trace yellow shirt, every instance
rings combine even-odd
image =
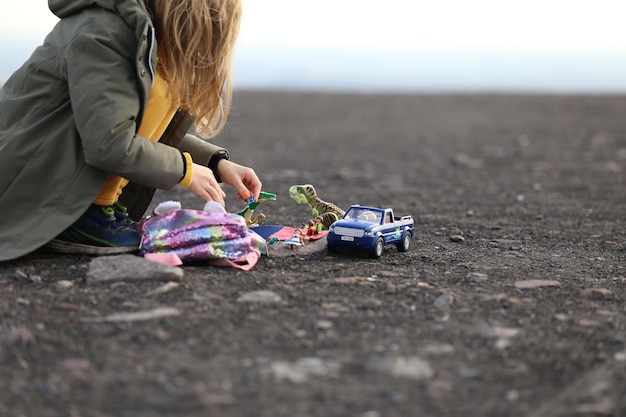
[[[174,100],[168,84],[162,76],[157,72],[155,78],[144,114],[142,122],[138,131],[138,135],[146,137],[154,141],[158,141],[165,131],[172,119],[178,109],[178,99]],[[184,153],[186,164],[185,177],[180,181],[180,185],[187,187],[191,184],[192,174],[192,160],[190,154]]]
[[[140,127],[137,134],[153,141],[158,141],[165,131],[175,114],[178,108],[178,101],[174,100],[168,84],[162,76],[157,72]],[[100,205],[110,205],[117,201],[128,181],[127,180],[111,173],[99,194],[94,203]],[[190,153],[183,153],[186,165],[185,174],[179,184],[186,187],[190,186],[192,178],[192,159]]]

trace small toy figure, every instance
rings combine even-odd
[[[294,249],[298,246],[300,246],[304,245],[304,240],[301,229],[296,229],[293,236],[285,241],[285,243],[288,243],[290,249]]]
[[[266,256],[270,257],[269,246],[277,243],[281,241],[279,239],[275,237],[270,237],[272,238],[267,239],[265,244],[265,248]]]
[[[251,194],[244,199],[245,207],[241,210],[235,213],[244,217],[245,220],[248,227],[254,227],[259,226],[259,224],[266,220],[266,216],[262,213],[256,215],[252,220],[252,216],[258,204],[263,202],[276,200],[276,194],[261,191],[261,192],[257,199],[255,196]]]
[[[318,216],[315,220],[315,230],[314,234],[319,234],[323,229],[324,231],[324,226],[322,217]]]
[[[318,233],[312,219],[307,222],[306,232],[306,236],[311,236]]]
[[[244,198],[245,202],[245,204],[249,206],[249,205],[253,204],[256,200],[256,198],[252,192],[250,192],[248,196],[249,197]]]
[[[321,217],[322,230],[328,229],[332,223],[342,218],[344,214],[344,210],[332,203],[326,202],[320,198],[319,198],[315,189],[311,184],[305,184],[303,185],[294,185],[289,188],[290,197],[299,204],[308,204],[311,209],[314,218]]]

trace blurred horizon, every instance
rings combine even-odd
[[[447,0],[437,3],[418,0],[390,0],[384,5],[373,0],[319,0],[314,4],[284,0],[243,0],[244,14],[234,62],[233,79],[235,89],[349,92],[431,93],[466,92],[589,94],[626,94],[626,33],[621,28],[626,5],[619,0],[597,0],[592,6],[585,2],[529,0],[523,4],[504,5],[496,0],[476,0],[470,3],[459,0]],[[46,0],[22,0],[0,3],[0,85],[23,63],[58,20],[48,9]]]
[[[539,51],[535,50],[508,50],[500,48],[453,48],[410,50],[387,50],[379,48],[313,47],[299,48],[295,46],[275,48],[243,45],[237,48],[234,60],[233,85],[236,90],[308,91],[374,93],[481,93],[626,94],[626,55],[613,50],[572,51],[564,50]],[[34,49],[31,43],[20,47],[20,42],[14,42],[8,49],[3,45],[5,59],[0,64],[0,86],[16,70]]]
[[[261,90],[413,93],[501,93],[616,94],[626,94],[626,53],[620,54],[612,50],[575,51],[568,50],[539,51],[535,50],[508,50],[500,48],[453,48],[410,50],[395,50],[355,48],[310,47],[306,49],[286,47],[280,49],[254,48],[240,48],[236,53],[233,72],[235,88]]]

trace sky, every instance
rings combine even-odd
[[[626,92],[626,31],[622,28],[626,5],[625,0],[527,0],[523,2],[488,0],[376,0],[243,0],[244,13],[235,62],[235,87],[260,88],[417,91],[424,90],[529,90],[578,92]],[[48,9],[46,0],[21,0],[17,2],[3,0],[0,6],[0,54],[5,58],[0,66],[0,80],[5,78],[27,58],[33,48],[41,42],[56,20]]]

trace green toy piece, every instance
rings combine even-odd
[[[261,191],[259,197],[254,201],[246,203],[248,204],[241,210],[236,212],[237,215],[243,216],[245,220],[248,227],[254,227],[258,226],[265,221],[266,217],[263,213],[257,214],[252,220],[252,216],[259,203],[270,201],[275,201],[277,196],[275,194]]]
[[[342,218],[345,212],[335,204],[327,202],[318,197],[316,190],[311,184],[305,184],[301,185],[294,185],[289,188],[290,197],[299,204],[308,204],[311,209],[314,218],[313,221],[315,222],[317,218],[321,217],[321,223],[323,226],[324,230],[328,229],[332,223]]]

